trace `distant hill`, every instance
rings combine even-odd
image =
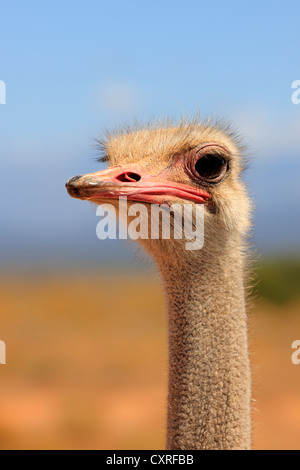
[[[255,285],[253,290],[255,295],[278,304],[283,304],[300,299],[300,258],[295,260],[290,259],[272,260],[267,260],[257,263],[255,267],[254,274]]]

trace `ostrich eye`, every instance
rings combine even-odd
[[[228,168],[228,163],[225,158],[219,155],[211,154],[206,154],[198,159],[195,164],[194,168],[196,176],[200,177],[200,178],[209,182],[216,182],[220,181],[225,174]]]

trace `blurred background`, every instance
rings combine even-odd
[[[251,241],[256,253],[254,280],[254,301],[250,311],[250,330],[254,396],[253,411],[255,449],[300,449],[300,367],[291,363],[292,342],[300,338],[300,216],[300,106],[292,103],[292,83],[299,78],[299,1],[262,1],[242,2],[165,1],[161,2],[70,0],[35,1],[1,0],[0,79],[6,83],[6,105],[0,105],[1,200],[0,255],[0,337],[7,345],[7,365],[0,366],[0,449],[163,449],[164,439],[167,372],[167,337],[163,295],[159,280],[152,262],[138,259],[132,244],[97,240],[95,209],[68,197],[64,185],[71,176],[103,168],[97,161],[92,138],[101,138],[104,131],[127,122],[167,116],[178,118],[201,111],[203,117],[220,117],[233,122],[248,147],[249,169],[245,177],[255,203],[255,227]]]

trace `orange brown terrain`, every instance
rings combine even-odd
[[[73,274],[63,272],[37,276],[17,276],[1,279],[0,288],[0,339],[7,343],[7,366],[0,366],[0,449],[163,449],[165,440],[167,371],[167,326],[162,289],[158,278],[141,273]],[[250,344],[253,375],[253,441],[255,449],[300,449],[300,366],[291,364],[292,342],[300,338],[299,301],[280,306],[266,301],[257,301],[250,314]]]

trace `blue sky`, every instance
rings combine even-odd
[[[286,252],[299,250],[300,209],[300,105],[296,106],[291,103],[292,82],[299,79],[300,2],[258,1],[246,2],[156,1],[149,2],[127,1],[1,1],[0,58],[0,77],[7,85],[7,105],[0,105],[0,147],[2,174],[0,189],[2,215],[0,257],[1,263],[17,264],[23,260],[74,259],[74,255],[83,260],[97,259],[104,262],[112,251],[119,253],[119,244],[101,244],[95,237],[96,217],[87,204],[68,199],[64,187],[65,180],[76,174],[98,170],[90,138],[101,135],[104,129],[137,118],[141,120],[168,115],[178,116],[199,111],[205,116],[222,117],[233,121],[235,128],[240,129],[249,147],[250,167],[247,179],[256,204],[256,220],[255,241],[262,251]]]

